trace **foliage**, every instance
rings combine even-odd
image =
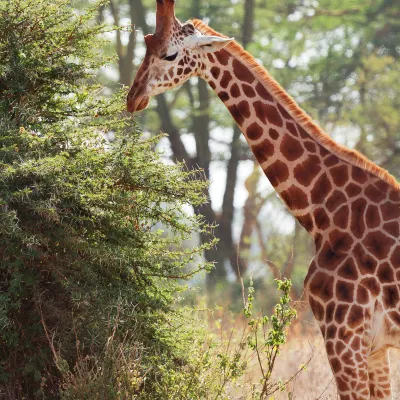
[[[247,339],[247,344],[256,355],[261,374],[260,384],[253,387],[253,398],[267,398],[279,390],[284,390],[288,384],[304,367],[301,367],[298,373],[285,382],[271,380],[273,370],[282,346],[286,343],[286,337],[287,331],[291,323],[297,316],[296,310],[292,307],[291,302],[290,293],[292,285],[291,281],[286,279],[281,280],[277,279],[277,286],[280,293],[279,300],[275,307],[272,316],[260,315],[253,319],[254,286],[252,280],[248,289],[248,295],[244,310],[250,329]]]
[[[187,171],[181,166],[169,166],[160,162],[160,155],[153,151],[157,138],[145,141],[133,119],[120,114],[123,104],[120,94],[109,100],[100,96],[103,89],[95,84],[94,73],[105,62],[100,56],[98,35],[108,29],[93,22],[97,7],[77,15],[65,0],[45,1],[16,0],[12,2],[0,0],[0,221],[0,325],[0,394],[7,398],[58,398],[61,383],[73,388],[85,371],[107,387],[109,398],[120,398],[115,383],[128,369],[134,387],[144,393],[170,373],[164,366],[168,364],[173,372],[188,362],[187,348],[193,341],[194,329],[190,328],[178,334],[178,328],[187,321],[176,308],[182,288],[179,282],[210,266],[202,264],[200,254],[214,242],[185,249],[181,243],[199,231],[209,232],[209,228],[189,210],[205,201],[202,192],[205,185],[197,171]],[[136,348],[142,353],[140,365],[131,359],[124,364],[124,357],[129,359]],[[115,137],[112,142],[105,140],[106,135]],[[142,385],[145,374],[149,383]]]

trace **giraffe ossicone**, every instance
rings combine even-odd
[[[392,176],[357,152],[339,145],[323,132],[260,65],[232,39],[225,37],[198,20],[180,23],[174,15],[174,0],[157,0],[156,33],[145,37],[147,51],[127,98],[127,108],[129,112],[139,111],[147,107],[150,97],[180,85],[194,75],[205,79],[223,102],[239,126],[262,169],[295,218],[301,223],[314,239],[316,252],[304,283],[305,292],[324,338],[329,361],[334,375],[341,400],[391,399],[391,387],[388,351],[390,347],[400,348],[400,186]]]

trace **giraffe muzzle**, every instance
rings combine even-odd
[[[150,98],[146,96],[128,96],[127,101],[127,111],[131,113],[138,112],[136,111],[141,111],[147,108],[150,100]]]

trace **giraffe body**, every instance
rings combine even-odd
[[[304,283],[305,292],[325,340],[327,353],[336,381],[341,400],[391,399],[391,391],[388,354],[389,347],[400,347],[400,188],[394,178],[358,153],[338,145],[322,132],[252,57],[230,39],[224,37],[199,21],[182,24],[174,17],[172,0],[157,0],[158,27],[155,35],[146,36],[147,54],[128,96],[128,111],[145,109],[151,96],[181,84],[195,74],[206,80],[224,103],[236,121],[264,172],[293,215],[314,238],[316,252]]]

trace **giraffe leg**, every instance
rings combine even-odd
[[[321,329],[324,335],[328,358],[336,381],[338,394],[341,400],[371,400],[368,370],[367,342],[362,340],[363,332],[356,333],[343,326],[338,328],[331,324],[325,329]]]
[[[383,348],[383,349],[371,354],[368,359],[368,369],[370,385],[370,389],[371,399],[388,400],[392,398],[391,382],[390,371],[389,356],[387,348]]]

